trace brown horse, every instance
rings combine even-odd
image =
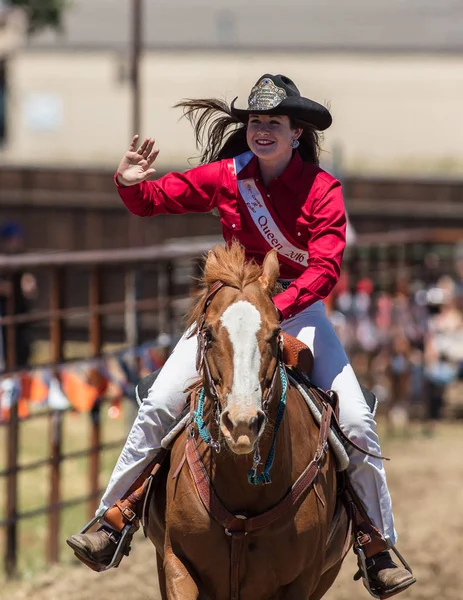
[[[196,323],[198,335],[198,364],[203,392],[194,394],[195,410],[190,423],[173,445],[165,486],[159,485],[150,506],[148,533],[157,550],[158,570],[163,599],[181,600],[315,600],[322,598],[334,581],[341,567],[348,520],[343,508],[337,510],[335,459],[321,439],[321,432],[298,390],[287,383],[286,372],[280,361],[280,328],[272,296],[280,273],[276,251],[268,252],[262,267],[246,260],[242,247],[235,243],[230,248],[217,247],[210,252],[205,265],[202,290],[190,315],[190,324]],[[259,478],[260,457],[272,471]],[[267,485],[253,485],[256,480],[266,480]]]

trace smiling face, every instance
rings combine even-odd
[[[284,115],[272,115],[250,114],[247,127],[247,142],[249,147],[258,158],[265,161],[289,160],[292,152],[292,142],[298,138],[303,131],[300,129],[292,129],[289,117]]]

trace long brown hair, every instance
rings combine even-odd
[[[231,113],[229,105],[224,101],[216,99],[187,99],[178,103],[173,107],[179,107],[183,109],[184,116],[192,123],[194,129],[196,145],[200,153],[200,165],[227,158],[231,158],[249,150],[246,138],[246,125]],[[302,133],[299,139],[298,151],[304,161],[317,165],[319,164],[321,133],[308,123],[290,117],[291,129],[302,129]]]

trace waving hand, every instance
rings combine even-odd
[[[118,174],[117,179],[121,185],[130,186],[139,183],[143,181],[155,172],[155,169],[151,167],[157,157],[159,150],[154,148],[155,140],[152,138],[145,138],[137,150],[137,145],[139,136],[135,135],[127,151],[122,158],[118,168]]]

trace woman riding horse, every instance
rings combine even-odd
[[[131,213],[144,217],[165,214],[219,211],[225,242],[237,239],[245,248],[247,257],[261,264],[268,250],[274,248],[278,253],[283,290],[273,298],[283,331],[297,338],[310,347],[314,356],[312,382],[321,389],[333,389],[339,396],[339,420],[344,433],[360,447],[372,454],[380,455],[376,425],[348,359],[326,315],[322,299],[328,295],[338,280],[345,243],[346,218],[340,182],[319,167],[319,133],[332,124],[331,114],[324,106],[301,95],[293,81],[286,76],[265,74],[252,89],[245,110],[218,100],[188,100],[179,104],[195,126],[196,139],[199,143],[206,133],[201,165],[184,173],[170,173],[155,181],[146,181],[155,171],[152,166],[158,154],[153,138],[146,138],[138,148],[138,136],[134,137],[117,170],[115,181],[120,197]],[[67,540],[78,557],[98,571],[111,562],[121,532],[108,524],[108,516],[134,482],[141,483],[147,468],[160,449],[162,437],[184,407],[188,384],[196,377],[196,339],[185,334],[178,343],[142,405],[119,458],[97,513],[104,525],[96,532],[75,535]],[[385,472],[381,461],[350,447],[348,472],[351,481],[382,541],[380,545],[369,539],[358,540],[366,557],[365,582],[382,598],[388,598],[409,587],[416,580],[409,571],[393,562],[388,550],[397,540]],[[136,510],[121,514],[124,524],[133,523]]]

